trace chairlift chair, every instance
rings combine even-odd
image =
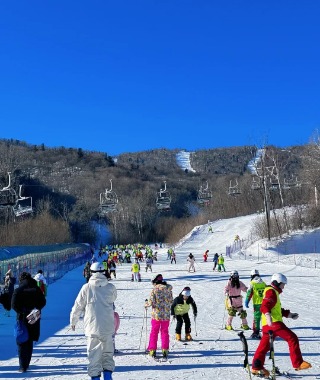
[[[230,180],[229,190],[228,191],[228,195],[232,196],[236,196],[241,195],[241,191],[238,185],[238,182],[236,178],[235,183],[234,187],[232,184],[232,180]]]
[[[22,185],[19,185],[19,195],[17,200],[14,206],[12,207],[14,215],[17,217],[27,215],[33,212],[32,197],[23,197],[21,193]]]
[[[286,179],[284,178],[283,188],[288,190],[289,189],[294,188],[301,187],[301,182],[298,181],[297,176],[296,178],[290,177],[292,178]]]
[[[206,182],[206,187],[204,187],[201,185],[200,184],[200,189],[198,190],[197,201],[200,205],[207,205],[210,201],[212,197],[212,193],[209,189],[208,186],[208,182]]]
[[[157,209],[163,211],[169,211],[170,209],[171,202],[171,198],[170,194],[167,190],[166,185],[166,181],[164,181],[165,186],[164,189],[160,189],[160,190],[157,194],[156,205]]]
[[[251,188],[253,190],[259,190],[261,189],[261,185],[260,181],[257,181],[254,177],[252,181]]]
[[[106,188],[105,193],[100,193],[100,213],[101,215],[105,215],[111,212],[117,211],[118,199],[117,195],[112,189],[112,180],[110,180],[111,186],[109,190],[107,189]]]
[[[10,207],[14,206],[17,200],[17,195],[15,191],[11,186],[11,174],[12,173],[8,172],[8,184],[7,186],[0,189],[0,208],[3,208]]]

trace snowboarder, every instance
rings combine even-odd
[[[266,284],[261,278],[258,270],[254,269],[251,272],[251,279],[249,287],[246,296],[245,304],[246,308],[249,308],[249,303],[252,298],[253,302],[254,317],[253,322],[253,332],[250,338],[257,339],[261,339],[260,332],[261,313],[260,309],[263,297],[263,293],[266,286]]]
[[[113,335],[115,331],[114,322],[114,303],[117,297],[117,291],[114,285],[108,281],[104,274],[105,270],[102,263],[96,262],[91,265],[90,269],[92,274],[88,283],[82,286],[73,306],[70,315],[70,324],[73,331],[75,330],[75,326],[83,312],[84,318],[85,334],[87,338],[88,374],[92,380],[100,380],[100,374],[103,373],[103,380],[112,380],[112,372],[114,371],[115,365],[113,357],[114,353]]]
[[[248,322],[246,318],[248,313],[243,309],[241,292],[246,292],[247,288],[243,282],[239,280],[239,276],[238,271],[234,270],[230,273],[230,277],[226,285],[224,291],[226,296],[225,305],[226,303],[226,308],[228,312],[228,317],[225,328],[228,330],[233,330],[232,325],[232,321],[234,317],[238,314],[242,321],[241,328],[244,330],[249,330]]]
[[[279,297],[287,283],[287,277],[280,273],[274,273],[271,279],[271,285],[267,286],[264,291],[261,307],[262,316],[261,320],[262,324],[262,338],[253,358],[252,365],[252,374],[262,377],[268,378],[270,374],[268,370],[264,368],[265,357],[270,348],[269,331],[272,331],[274,338],[279,337],[288,342],[291,362],[294,369],[298,371],[307,369],[312,367],[310,363],[304,361],[300,350],[299,341],[297,335],[283,323],[282,317],[297,319],[299,314],[290,312],[290,310],[283,309],[281,306],[280,297]]]
[[[197,308],[196,304],[194,300],[191,296],[191,291],[190,287],[185,287],[181,293],[174,300],[171,306],[171,314],[177,322],[175,331],[176,333],[176,340],[181,341],[181,333],[183,322],[185,323],[185,340],[192,340],[191,333],[191,324],[188,312],[191,304],[193,310],[194,318],[198,317],[197,316]]]
[[[152,281],[153,287],[149,299],[145,302],[145,308],[152,307],[151,318],[151,328],[148,348],[150,357],[156,357],[157,344],[159,331],[161,334],[161,344],[163,357],[167,359],[169,347],[169,329],[171,305],[173,301],[172,290],[172,286],[168,284],[164,280],[162,274],[158,274]]]

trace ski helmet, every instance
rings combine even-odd
[[[190,287],[186,286],[188,287],[185,287],[181,293],[183,296],[188,296],[188,298],[191,294],[191,290]]]
[[[273,274],[271,279],[271,283],[275,283],[275,285],[279,286],[281,283],[286,284],[287,284],[287,280],[286,276],[280,273],[276,273],[274,274]]]
[[[104,272],[105,270],[103,264],[99,262],[97,262],[93,263],[90,267],[90,271],[94,273],[97,272]]]
[[[258,275],[259,277],[259,271],[257,269],[253,269],[250,274],[252,275],[250,276],[254,276]]]
[[[234,270],[232,272],[231,270],[230,277],[236,278],[237,277],[239,277],[238,271]]]

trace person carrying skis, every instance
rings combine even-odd
[[[241,328],[244,330],[249,330],[248,322],[246,318],[248,313],[243,309],[241,292],[247,292],[247,288],[243,282],[239,280],[239,276],[238,271],[235,270],[230,273],[230,278],[227,283],[224,290],[226,297],[225,303],[228,313],[228,317],[225,328],[228,330],[233,330],[232,325],[232,321],[234,317],[238,314],[242,321]]]
[[[226,271],[225,269],[224,262],[224,258],[222,254],[220,254],[220,256],[218,258],[218,269],[217,267],[218,272],[221,272],[223,268],[224,273]]]
[[[249,287],[246,296],[245,304],[246,308],[249,308],[249,303],[252,298],[253,304],[254,315],[253,324],[253,332],[250,338],[257,339],[261,339],[260,332],[261,313],[260,309],[263,297],[263,293],[266,286],[266,284],[261,278],[258,270],[254,269],[251,272],[251,279]]]
[[[91,265],[90,269],[92,274],[88,283],[83,285],[75,301],[70,314],[70,324],[73,331],[75,331],[75,327],[81,315],[84,314],[84,319],[85,335],[87,338],[88,374],[92,380],[100,380],[100,374],[103,373],[103,380],[112,380],[112,373],[115,367],[115,363],[113,358],[114,350],[113,336],[115,332],[114,317],[114,303],[117,297],[117,291],[114,285],[108,280],[104,274],[105,269],[102,263],[96,262]]]
[[[213,271],[215,271],[218,261],[219,257],[219,254],[217,253],[215,253],[213,259],[214,266],[213,267]]]
[[[187,260],[189,263],[188,273],[189,271],[190,273],[192,269],[193,272],[195,272],[195,268],[194,263],[195,265],[195,259],[192,253],[190,253],[187,259]]]
[[[181,341],[181,332],[183,323],[185,323],[185,340],[192,341],[191,332],[191,324],[188,312],[191,304],[193,310],[194,320],[197,316],[197,308],[196,304],[194,300],[191,296],[191,291],[190,287],[185,287],[179,295],[174,300],[171,306],[171,314],[177,322],[175,331],[176,333],[176,340]]]
[[[171,305],[173,301],[172,290],[172,286],[168,284],[164,280],[162,274],[158,274],[152,281],[153,287],[149,299],[145,302],[145,308],[152,307],[151,318],[151,328],[148,347],[149,355],[156,358],[156,355],[158,337],[159,331],[161,335],[161,344],[163,357],[166,359],[168,355],[169,347],[169,329]]]
[[[269,331],[272,331],[274,338],[279,337],[286,341],[289,347],[289,353],[293,368],[297,371],[304,370],[312,367],[310,363],[304,361],[301,352],[297,335],[283,323],[282,317],[297,319],[299,314],[290,312],[290,310],[282,309],[279,295],[283,292],[284,288],[287,283],[287,277],[280,273],[274,273],[271,279],[271,285],[266,286],[263,296],[261,307],[262,316],[261,320],[262,324],[262,337],[258,347],[254,355],[252,363],[252,374],[262,377],[268,378],[270,374],[268,370],[264,368],[265,357],[270,348]]]

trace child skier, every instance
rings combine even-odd
[[[217,269],[220,273],[222,270],[222,268],[225,273],[226,269],[225,271],[224,261],[224,258],[222,254],[220,254],[220,256],[218,258],[218,267]]]
[[[131,280],[132,282],[135,281],[141,282],[140,268],[140,264],[138,263],[138,259],[135,259],[135,261],[132,265],[131,271],[132,273],[132,278]]]
[[[181,333],[183,322],[185,323],[185,340],[192,340],[191,334],[191,324],[188,312],[191,304],[193,310],[194,320],[197,316],[197,308],[196,304],[194,300],[191,296],[191,291],[190,287],[185,287],[178,297],[175,298],[171,306],[171,314],[177,322],[175,331],[176,333],[176,340],[181,341]]]
[[[279,295],[282,293],[287,282],[287,277],[280,273],[275,273],[271,279],[271,285],[267,286],[264,291],[261,307],[262,316],[261,320],[262,324],[262,338],[256,351],[252,363],[252,374],[257,375],[268,379],[270,374],[268,370],[264,368],[265,357],[270,348],[269,335],[270,329],[273,333],[274,338],[279,337],[288,342],[290,357],[293,368],[297,371],[304,370],[312,367],[310,363],[304,361],[300,350],[299,341],[297,335],[282,322],[282,317],[297,319],[299,314],[291,312],[282,308]]]
[[[260,309],[263,297],[263,293],[266,286],[266,284],[261,278],[258,270],[254,269],[251,272],[251,279],[249,287],[246,296],[245,304],[246,308],[249,308],[249,303],[252,297],[253,303],[254,316],[253,323],[253,332],[250,338],[257,339],[261,339],[260,333],[260,329],[261,313]]]
[[[242,321],[241,328],[245,330],[249,330],[248,322],[246,318],[248,313],[243,309],[241,292],[246,292],[247,288],[243,282],[239,280],[239,276],[238,272],[234,270],[230,274],[230,278],[227,283],[225,287],[226,302],[226,306],[228,313],[228,317],[225,328],[228,330],[233,330],[232,325],[232,321],[234,317],[238,313]]]
[[[206,250],[203,255],[203,261],[206,262],[207,262],[209,250]]]

